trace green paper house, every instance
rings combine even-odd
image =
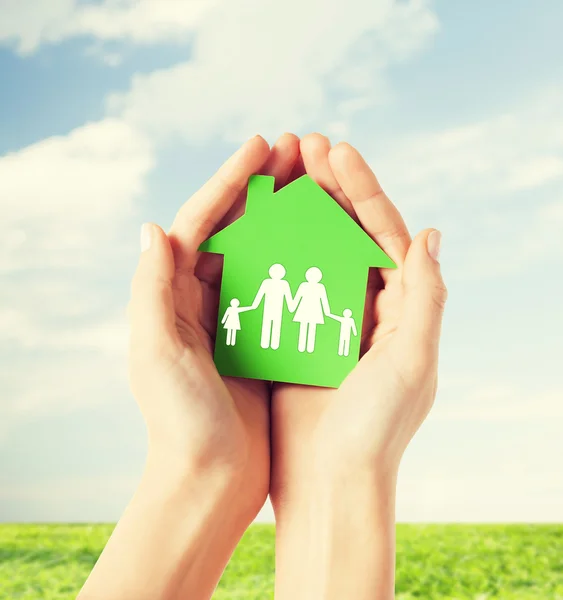
[[[224,260],[214,360],[221,375],[331,387],[338,387],[358,362],[369,267],[394,268],[395,264],[330,196],[306,174],[274,193],[274,177],[256,175],[249,179],[246,213],[232,224],[211,237],[200,246],[201,251],[224,255]]]

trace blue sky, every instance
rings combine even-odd
[[[498,3],[352,0],[329,11],[321,1],[272,3],[249,0],[161,0],[81,2],[0,0],[0,391],[0,520],[114,520],[121,514],[142,468],[145,448],[143,425],[127,386],[125,308],[137,257],[139,224],[149,219],[168,227],[178,207],[245,138],[260,132],[271,142],[283,131],[328,133],[334,143],[345,138],[360,147],[414,232],[431,225],[444,231],[443,268],[450,295],[445,322],[440,388],[435,408],[405,456],[399,481],[398,518],[402,520],[498,521],[561,520],[563,513],[562,455],[563,391],[560,369],[563,329],[563,241],[563,40],[558,29],[563,17],[563,5],[554,1]],[[267,506],[261,518],[272,518]]]

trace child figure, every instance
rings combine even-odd
[[[221,321],[225,330],[227,330],[226,345],[230,346],[234,346],[236,342],[236,334],[241,328],[239,313],[245,312],[252,309],[249,307],[240,307],[240,301],[235,298],[231,300],[230,305],[227,309]]]
[[[342,317],[330,314],[330,317],[340,322],[340,335],[338,353],[339,356],[348,356],[350,349],[350,342],[351,334],[357,337],[357,331],[355,321],[352,315],[352,311],[349,309],[344,309]]]

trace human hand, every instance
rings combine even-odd
[[[246,312],[253,310],[256,310],[251,306],[247,306],[249,307],[239,307],[238,311],[239,313]]]
[[[238,540],[265,501],[269,479],[269,387],[263,382],[220,378],[211,357],[218,300],[220,257],[198,256],[197,248],[217,227],[224,226],[242,212],[243,191],[249,176],[257,171],[274,176],[283,184],[299,155],[299,140],[287,134],[270,151],[265,141],[258,137],[247,142],[179,212],[169,237],[156,225],[144,225],[141,238],[142,252],[133,283],[129,312],[131,324],[130,383],[146,422],[150,447],[145,470],[138,488],[78,597],[85,600],[142,599],[209,598]]]
[[[375,176],[358,152],[347,144],[340,144],[331,149],[328,139],[314,133],[301,141],[302,158],[308,174],[330,193],[359,223],[395,262],[398,269],[370,272],[362,337],[361,361],[337,390],[277,383],[273,389],[272,415],[275,468],[273,475],[273,492],[284,489],[286,474],[294,471],[293,462],[301,463],[309,451],[323,457],[334,454],[326,464],[351,464],[364,468],[395,470],[407,445],[431,407],[436,389],[440,325],[446,294],[437,257],[438,232],[426,230],[419,234],[412,243],[402,217],[383,192]]]
[[[326,316],[332,319],[337,321],[341,321],[342,319],[343,318],[339,316],[331,313],[327,313]]]
[[[242,213],[245,187],[250,175],[259,172],[274,176],[281,184],[287,178],[299,154],[297,137],[286,134],[271,150],[262,138],[256,137],[246,143],[180,210],[168,236],[156,225],[146,225],[142,235],[143,249],[133,283],[130,307],[131,333],[130,374],[131,386],[147,424],[150,460],[175,465],[180,469],[208,479],[214,477],[227,478],[244,493],[239,494],[231,509],[239,515],[246,526],[254,517],[266,498],[269,481],[269,385],[263,382],[219,377],[212,358],[218,301],[222,257],[198,253],[198,246],[218,228],[224,227]]]
[[[425,229],[412,242],[401,215],[385,195],[372,171],[354,148],[344,143],[331,148],[328,139],[314,133],[301,140],[301,152],[305,170],[347,211],[397,264],[397,269],[370,272],[361,342],[361,361],[337,390],[275,383],[272,398],[272,471],[270,491],[278,525],[277,548],[278,597],[308,598],[331,578],[329,597],[393,598],[394,499],[397,470],[405,449],[432,406],[436,391],[439,337],[446,294],[438,262],[439,232]],[[312,572],[332,573],[315,582]]]

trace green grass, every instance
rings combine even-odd
[[[455,600],[563,600],[563,526],[501,525],[431,525],[425,526],[399,525],[397,535],[397,600]],[[73,600],[112,531],[112,525],[2,525],[0,529],[0,598],[14,600]],[[268,600],[273,598],[274,556],[274,528],[269,525],[253,525],[245,535],[225,573],[214,597],[218,600]]]

